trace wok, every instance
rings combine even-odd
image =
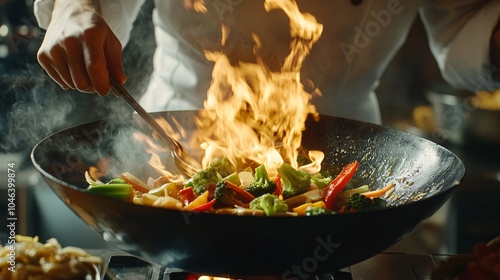
[[[360,164],[359,171],[354,179],[378,189],[392,182],[396,183],[395,189],[388,199],[388,209],[329,216],[299,217],[276,216],[272,217],[239,216],[203,213],[191,213],[132,204],[87,193],[84,172],[102,157],[110,158],[117,174],[128,171],[142,178],[157,176],[147,163],[149,156],[141,145],[129,135],[140,127],[134,119],[121,120],[108,119],[81,125],[58,132],[39,142],[32,151],[32,161],[56,194],[84,221],[107,241],[122,249],[146,260],[163,266],[212,275],[252,276],[273,275],[302,279],[306,276],[335,271],[366,259],[388,248],[409,233],[444,204],[463,177],[465,170],[461,160],[441,146],[408,133],[386,127],[335,117],[321,116],[319,122],[309,119],[303,137],[303,146],[308,149],[325,151],[324,166],[339,168],[356,159]],[[155,117],[162,116],[175,127],[183,127],[179,132],[185,145],[195,127],[192,119],[198,111],[158,112]],[[167,168],[176,168],[172,159],[167,156]]]

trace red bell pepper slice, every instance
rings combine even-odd
[[[208,202],[198,206],[192,209],[191,210],[191,211],[196,212],[201,212],[210,210],[212,208],[216,201],[216,199],[213,199],[209,201]]]
[[[322,199],[325,203],[326,207],[331,210],[333,210],[333,206],[334,202],[340,193],[354,175],[358,167],[358,163],[359,162],[355,161],[351,163],[344,166],[339,175],[326,187],[322,197]]]
[[[196,198],[196,195],[192,187],[188,187],[179,191],[178,196],[184,206],[188,205],[191,202]]]

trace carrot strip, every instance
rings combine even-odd
[[[384,194],[395,186],[395,183],[391,183],[389,184],[383,188],[380,189],[367,192],[361,193],[364,196],[370,198],[374,198],[382,196]]]

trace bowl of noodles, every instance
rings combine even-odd
[[[92,280],[97,280],[101,279],[101,272],[103,265],[103,261],[101,257],[95,256],[78,247],[70,246],[63,247],[54,237],[42,243],[37,236],[32,237],[28,236],[17,235],[9,240],[7,244],[0,246],[0,278],[6,280],[14,279],[69,280],[79,279]]]
[[[136,119],[124,120],[107,119],[84,124],[58,132],[39,142],[32,151],[32,161],[50,187],[69,208],[105,240],[119,248],[155,264],[196,273],[223,276],[249,276],[258,277],[271,275],[285,278],[309,276],[341,269],[380,253],[411,232],[445,203],[459,184],[465,173],[464,165],[459,158],[442,146],[409,133],[386,127],[352,120],[321,115],[319,119],[308,118],[301,145],[306,149],[323,151],[322,169],[330,171],[334,177],[339,175],[344,167],[354,162],[359,164],[358,169],[351,179],[358,186],[366,186],[371,193],[390,186],[390,192],[384,192],[384,206],[363,211],[350,211],[325,215],[245,215],[218,213],[211,211],[188,211],[142,204],[89,192],[89,183],[84,176],[91,168],[106,165],[104,177],[114,178],[127,171],[143,181],[158,177],[158,170],[147,163],[151,158],[150,148],[129,135],[141,129]],[[193,119],[199,111],[171,111],[152,114],[171,122],[188,141],[195,127]],[[175,174],[175,164],[170,154],[161,155],[163,168]]]

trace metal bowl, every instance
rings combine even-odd
[[[500,144],[500,110],[487,110],[474,107],[471,101],[475,94],[468,91],[459,91],[445,85],[437,85],[429,89],[426,94],[428,99],[432,105],[437,125],[441,131],[441,135],[447,140],[454,144],[465,146],[465,145],[484,144],[493,147],[498,147]]]

